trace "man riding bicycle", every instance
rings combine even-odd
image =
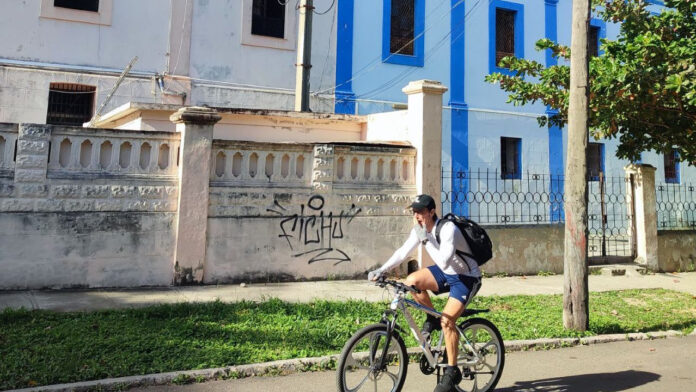
[[[418,196],[409,207],[413,212],[416,223],[408,238],[380,268],[368,273],[368,279],[374,281],[386,272],[402,263],[418,245],[422,245],[434,261],[436,265],[421,269],[408,275],[404,283],[409,286],[413,286],[422,291],[418,294],[412,294],[417,303],[433,308],[427,289],[436,294],[450,292],[449,298],[442,312],[442,316],[439,322],[436,317],[428,315],[423,327],[423,332],[428,334],[435,330],[442,330],[445,337],[448,365],[444,374],[433,392],[444,392],[455,391],[454,387],[462,380],[462,374],[456,365],[459,338],[455,325],[456,321],[465,310],[465,306],[480,286],[481,274],[477,263],[474,259],[457,252],[471,254],[470,248],[463,235],[452,221],[440,222],[439,243],[434,231],[438,224],[435,202],[431,196],[423,194]]]

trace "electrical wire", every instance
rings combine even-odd
[[[317,15],[323,15],[327,13],[334,7],[336,0],[333,0],[332,3],[327,10],[323,12],[319,12],[315,11],[313,12]]]
[[[385,83],[373,89],[355,96],[356,97],[362,97],[367,98],[372,97],[392,87],[397,83],[418,70],[419,68],[412,67],[404,71],[394,77]],[[453,31],[450,29],[445,36],[436,42],[431,49],[429,53],[425,56],[425,60],[431,58],[444,44],[451,35]],[[460,23],[460,25],[465,23],[472,15],[472,14],[480,5],[481,0],[478,0],[466,14],[464,18]],[[349,100],[347,97],[342,99],[337,99],[335,103],[340,103]],[[465,32],[463,31],[456,35],[453,40],[459,39]],[[450,8],[450,11],[463,2],[462,0]],[[489,0],[489,5],[493,0]],[[352,100],[356,98],[349,98]]]
[[[328,36],[328,48],[323,67],[322,66],[322,71],[320,80],[319,85],[320,89],[322,87],[326,69],[327,69],[328,60],[330,56],[331,52],[331,45],[335,24],[337,17],[337,7],[336,7],[333,14],[332,18],[332,22],[329,35]]]
[[[182,31],[182,36],[179,45],[179,49],[178,49],[176,61],[173,70],[172,68],[172,73],[175,74],[178,66],[182,49],[183,46],[184,36],[183,32],[185,28],[187,19],[186,15],[187,9],[188,11],[189,0],[186,0],[184,10],[184,16],[181,29]]]
[[[414,42],[435,26],[439,21],[449,14],[451,14],[451,11],[465,2],[465,0],[460,0],[445,12],[440,15],[436,20],[431,23],[426,23],[427,27],[420,33],[414,36],[414,38],[407,42],[395,52],[383,59],[379,56],[370,61],[362,68],[354,73],[354,75],[349,79],[330,88],[314,92],[313,95],[318,95],[334,90],[333,93],[335,93],[335,89],[360,78],[367,72],[369,72],[384,62],[386,62],[392,57],[398,54],[404,48]],[[447,1],[443,1],[439,5],[445,4]]]

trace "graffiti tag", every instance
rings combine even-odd
[[[334,247],[334,241],[344,238],[344,223],[348,224],[362,211],[353,204],[348,211],[341,210],[336,216],[333,212],[324,213],[325,199],[319,195],[312,195],[305,204],[301,204],[299,212],[288,216],[288,209],[284,207],[276,200],[274,204],[277,209],[270,208],[266,210],[283,217],[279,225],[280,231],[279,238],[284,238],[293,253],[291,257],[309,257],[308,264],[320,261],[335,261],[335,265],[352,259],[342,250]]]

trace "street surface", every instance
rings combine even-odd
[[[496,391],[510,392],[514,391],[529,392],[541,391],[584,392],[647,391],[696,391],[696,360],[694,354],[696,347],[696,335],[686,337],[644,341],[610,343],[541,351],[507,353],[504,372]],[[277,377],[261,377],[179,386],[167,386],[143,388],[138,390],[152,392],[174,391],[178,392],[217,391],[253,392],[260,391],[276,392],[299,391],[303,392],[324,391],[335,391],[335,372],[315,372]],[[414,363],[410,367],[403,392],[430,391],[435,387],[435,376],[424,376]]]

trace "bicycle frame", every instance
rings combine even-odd
[[[431,350],[431,346],[428,341],[423,336],[419,328],[407,308],[411,307],[436,317],[441,318],[442,314],[433,309],[418,303],[412,300],[405,298],[405,292],[396,289],[396,294],[390,305],[390,309],[383,314],[383,321],[387,326],[387,342],[389,342],[394,329],[398,327],[396,323],[396,319],[399,311],[403,314],[415,339],[419,342],[419,346],[431,367],[435,369],[446,366],[446,364],[439,364],[438,362],[443,352],[441,348],[444,340],[444,332],[440,334],[434,355]],[[479,361],[479,357],[476,351],[462,332],[455,324],[461,341],[463,338],[463,344],[467,347],[474,357],[472,361],[467,361],[464,365],[474,365]],[[383,349],[380,367],[384,366],[388,344]],[[389,316],[392,316],[390,320]]]

